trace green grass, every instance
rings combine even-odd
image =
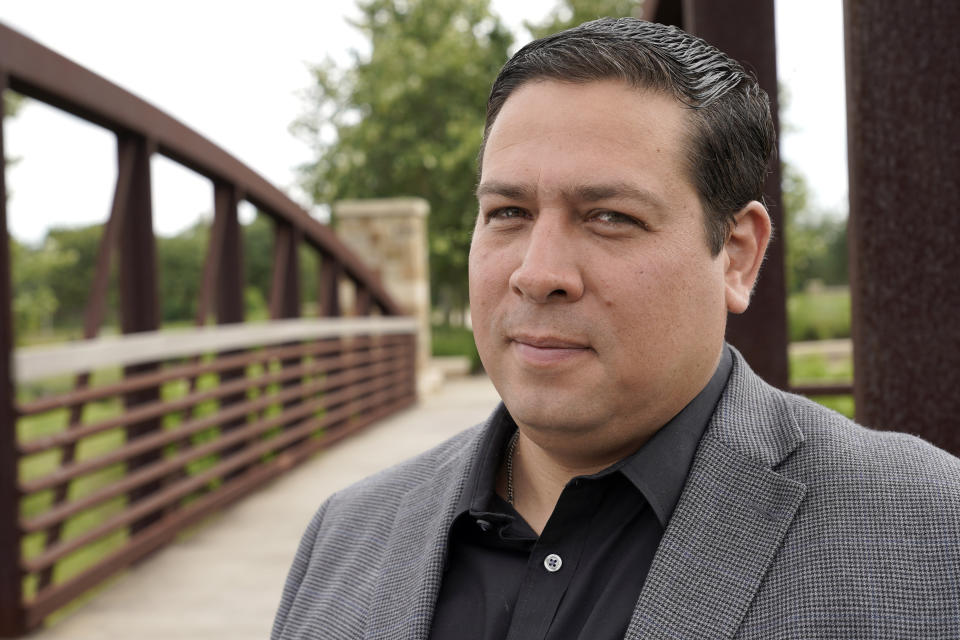
[[[846,338],[850,337],[850,294],[848,288],[828,288],[792,294],[788,297],[787,305],[789,322],[789,340],[793,342]]]
[[[124,545],[129,537],[128,529],[122,528],[68,555],[56,563],[53,570],[53,583],[61,583],[91,567],[104,557]],[[75,515],[64,522],[61,533],[61,540],[68,540],[94,528],[122,511],[127,505],[127,497],[119,496]],[[64,432],[68,428],[69,410],[61,409],[19,419],[17,423],[18,440],[24,442]],[[71,501],[81,498],[122,479],[126,473],[126,464],[118,463],[77,478],[69,483],[66,500]],[[96,458],[123,446],[126,441],[125,431],[120,427],[82,438],[76,445],[75,460],[80,461]],[[18,470],[21,482],[45,476],[57,470],[62,463],[62,450],[54,449],[21,458]],[[64,393],[72,389],[75,382],[73,376],[64,376],[28,386],[23,384],[17,391],[18,402],[23,403],[42,397]],[[119,396],[85,405],[81,418],[81,424],[91,424],[122,415],[123,403]],[[219,400],[209,400],[195,406],[189,413],[184,411],[167,414],[161,418],[162,429],[178,429],[184,420],[211,415],[219,410]],[[43,514],[53,506],[54,490],[46,490],[25,496],[21,500],[21,516],[29,518]],[[24,536],[21,542],[21,553],[26,559],[43,553],[46,546],[46,535],[41,532]],[[187,380],[174,380],[160,386],[160,397],[167,402],[182,397],[191,391]],[[109,369],[93,374],[90,386],[99,386],[119,381],[121,369]],[[219,462],[219,455],[210,455],[187,464],[187,474],[200,473]],[[219,385],[218,374],[207,374],[197,379],[195,391],[211,389]],[[201,444],[217,438],[221,431],[215,427],[193,435],[190,439],[192,444]],[[38,575],[25,576],[23,586],[25,598],[34,597],[38,587]],[[173,444],[164,448],[163,455],[169,457],[177,454],[180,446]],[[250,367],[249,375],[263,374],[264,366]],[[219,481],[212,481],[207,488],[211,490],[219,486]]]
[[[791,355],[789,363],[790,370],[789,374],[791,384],[816,384],[847,383],[853,379],[853,371],[852,360],[849,356],[841,358],[829,358],[822,354],[816,353],[810,353],[799,355]],[[852,419],[854,414],[854,404],[852,395],[813,396],[812,399]]]
[[[471,329],[464,327],[445,325],[436,325],[431,327],[432,351],[433,356],[467,356],[470,360],[470,368],[471,372],[481,371],[481,364]]]
[[[853,378],[852,358],[848,357],[832,359],[818,353],[801,354],[790,357],[790,379],[792,384],[848,382]]]

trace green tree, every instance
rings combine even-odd
[[[26,337],[49,332],[54,328],[54,317],[60,305],[53,283],[56,281],[57,274],[68,272],[76,266],[78,256],[75,252],[59,245],[56,240],[48,236],[42,246],[36,248],[30,247],[10,238],[12,271],[13,307],[13,318],[15,337],[18,343],[22,343]]]
[[[207,254],[210,231],[208,221],[199,221],[191,227],[174,236],[157,238],[158,279],[162,322],[195,322],[205,259]]]
[[[493,78],[506,59],[513,38],[501,21],[490,12],[489,0],[357,0],[361,17],[353,23],[370,41],[370,55],[355,54],[351,67],[339,68],[329,59],[313,68],[314,84],[308,96],[308,110],[293,126],[313,145],[318,160],[303,168],[304,184],[317,202],[328,203],[347,198],[393,197],[407,195],[424,197],[430,202],[429,237],[431,282],[435,302],[448,311],[466,306],[466,269],[470,233],[475,215],[476,156],[482,136],[485,101]]]
[[[249,320],[264,320],[268,318],[267,306],[271,287],[274,239],[274,223],[268,215],[259,213],[253,221],[242,228],[244,275],[245,317]]]
[[[54,293],[58,303],[54,319],[54,326],[64,328],[81,326],[93,282],[103,229],[102,223],[83,227],[71,228],[53,228],[48,231],[45,243],[52,243],[61,250],[72,254],[75,258],[72,264],[60,264],[49,271],[49,285]],[[107,305],[108,313],[107,324],[116,323],[117,291],[112,279]]]
[[[535,22],[525,21],[524,25],[534,38],[538,38],[602,17],[625,17],[630,16],[639,17],[642,9],[643,0],[561,0],[543,22]]]
[[[828,285],[848,284],[847,235],[847,221],[833,213],[818,210],[812,205],[807,180],[796,168],[786,163],[781,163],[782,183],[782,196],[785,218],[786,253],[785,258],[788,291],[795,292],[802,290],[808,283],[815,280]]]

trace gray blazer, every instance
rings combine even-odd
[[[781,392],[759,380],[736,351],[730,380],[701,442],[680,499],[659,546],[626,633],[630,639],[917,638],[960,638],[960,460],[917,438],[903,434],[870,431],[806,399]],[[293,563],[272,632],[272,639],[427,639],[442,576],[448,528],[488,420],[422,455],[369,478],[331,497],[319,510],[306,531]]]

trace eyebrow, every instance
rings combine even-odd
[[[667,207],[662,199],[650,190],[626,182],[618,181],[609,183],[577,185],[569,189],[564,189],[562,193],[565,199],[586,202],[595,202],[611,199],[624,199],[640,201],[659,209]],[[535,189],[527,185],[496,181],[481,183],[477,188],[476,195],[478,199],[490,195],[496,195],[511,199],[524,200],[533,199]]]
[[[481,183],[477,188],[476,195],[477,199],[491,195],[496,195],[511,199],[517,199],[522,200],[532,198],[533,190],[526,186],[517,184],[495,181]]]

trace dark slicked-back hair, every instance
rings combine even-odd
[[[678,29],[633,18],[602,18],[531,42],[516,53],[501,70],[492,88],[487,105],[485,129],[480,154],[481,170],[484,148],[491,128],[506,100],[516,89],[530,81],[548,79],[576,83],[613,79],[638,88],[668,93],[690,110],[690,130],[686,140],[688,169],[704,208],[708,244],[714,256],[723,249],[736,212],[752,200],[761,200],[767,165],[775,145],[775,133],[767,95],[741,65],[703,40]]]

